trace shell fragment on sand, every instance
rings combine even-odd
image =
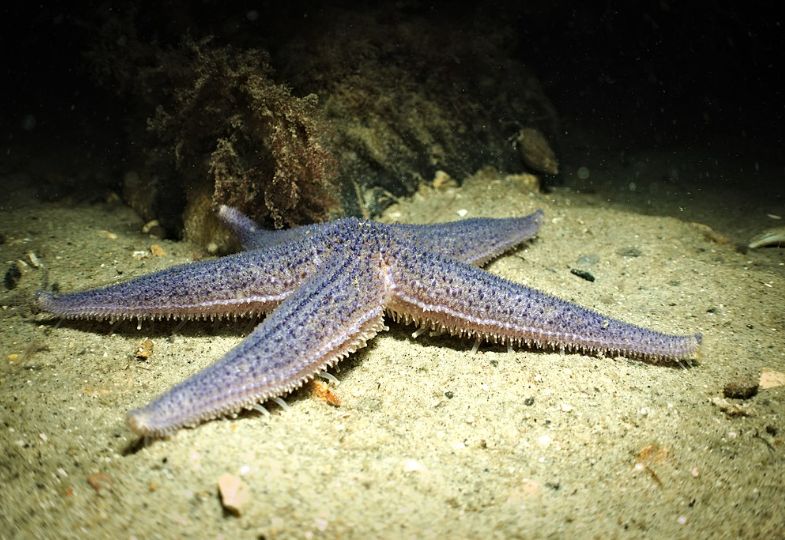
[[[785,246],[785,227],[774,228],[768,229],[757,235],[750,240],[748,247],[752,249],[768,246]]]

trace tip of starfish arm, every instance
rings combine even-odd
[[[42,310],[47,311],[51,311],[51,306],[54,299],[54,294],[50,292],[41,290],[35,293],[34,297],[36,305]]]
[[[702,359],[703,354],[704,342],[704,336],[700,333],[693,334],[694,346],[689,359],[698,361]]]
[[[163,438],[170,434],[170,430],[161,428],[154,425],[154,418],[147,412],[143,409],[136,409],[129,412],[126,419],[128,425],[135,434],[147,439],[156,438]]]
[[[131,430],[136,434],[142,436],[150,436],[150,427],[146,416],[143,412],[136,410],[128,413],[126,420]]]

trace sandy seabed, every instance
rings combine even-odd
[[[47,277],[64,292],[109,283],[192,260],[197,249],[185,243],[158,240],[141,233],[141,220],[125,206],[38,203],[21,192],[4,206],[0,221],[2,260],[6,269],[19,258],[29,263],[16,288],[0,292],[0,479],[0,538],[308,538],[777,537],[785,534],[785,388],[774,385],[745,400],[723,397],[726,385],[754,386],[764,374],[785,372],[785,250],[773,248],[745,252],[736,248],[766,217],[766,206],[719,208],[711,193],[697,194],[669,183],[646,182],[646,171],[657,167],[658,157],[650,156],[631,170],[598,170],[594,194],[561,188],[546,194],[531,191],[515,178],[477,176],[459,188],[427,189],[387,210],[383,220],[426,223],[478,216],[506,217],[544,209],[546,216],[538,239],[488,265],[489,271],[624,320],[670,333],[703,333],[701,359],[692,365],[665,366],[626,359],[482,345],[475,354],[471,343],[447,336],[411,336],[413,328],[395,325],[334,370],[340,407],[329,406],[306,388],[288,397],[289,411],[270,404],[271,417],[252,413],[183,430],[169,439],[141,445],[126,426],[124,414],[219,358],[251,331],[255,322],[123,323],[56,321],[31,313],[30,295]],[[226,472],[240,477],[252,495],[238,517],[223,509],[217,491],[218,478]],[[604,176],[625,187],[610,203],[601,181]],[[137,360],[135,353],[146,337],[154,343],[149,359]],[[573,268],[592,273],[593,283],[570,273]],[[33,252],[43,267],[35,269],[28,252]]]

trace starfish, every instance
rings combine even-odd
[[[216,259],[181,265],[113,285],[67,294],[37,293],[37,302],[42,310],[63,318],[124,319],[208,318],[269,314],[248,337],[217,362],[157,397],[150,404],[128,412],[127,421],[133,432],[145,437],[162,437],[186,427],[251,408],[296,389],[360,347],[384,328],[385,313],[395,320],[419,325],[421,330],[431,329],[478,340],[638,358],[653,361],[675,361],[696,356],[701,335],[671,335],[629,324],[488,273],[478,267],[535,236],[543,218],[542,210],[521,218],[474,219],[431,225],[385,224],[351,218],[279,231],[264,230],[234,208],[222,206],[218,215],[235,233],[245,251]]]

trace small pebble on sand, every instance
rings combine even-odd
[[[250,491],[247,485],[238,476],[227,473],[220,476],[218,480],[218,487],[223,508],[230,513],[236,516],[240,515],[250,499]]]

